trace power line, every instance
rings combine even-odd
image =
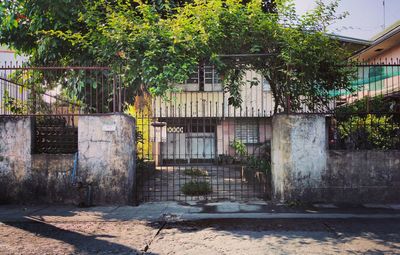
[[[387,28],[386,27],[386,19],[385,4],[385,0],[383,0],[383,29]]]

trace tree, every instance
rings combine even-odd
[[[254,70],[260,72],[270,83],[275,102],[275,112],[280,109],[296,111],[304,104],[313,109],[324,106],[331,99],[330,92],[335,89],[347,89],[352,71],[343,64],[348,55],[338,42],[326,35],[326,29],[332,22],[344,16],[335,14],[338,3],[325,4],[321,1],[317,1],[317,7],[303,16],[297,16],[292,0],[263,1],[259,0],[200,0],[172,2],[158,1],[123,0],[71,1],[67,0],[47,1],[26,1],[20,0],[2,4],[3,14],[1,27],[0,42],[10,44],[18,49],[32,54],[32,60],[41,63],[57,62],[63,64],[78,60],[88,60],[100,63],[107,63],[123,74],[124,83],[136,90],[143,88],[155,95],[162,95],[174,89],[173,84],[185,81],[200,62],[210,62],[216,65],[223,77],[224,86],[229,95],[229,103],[238,107],[241,103],[240,92],[246,70]],[[257,85],[259,81],[253,80],[252,84]]]

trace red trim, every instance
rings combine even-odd
[[[9,50],[0,50],[0,53],[15,53],[15,51]]]

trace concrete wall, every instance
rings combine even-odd
[[[135,123],[134,118],[121,114],[113,115],[91,116],[83,116],[79,118],[78,129],[78,138],[79,162],[75,179],[72,175],[74,164],[74,154],[31,154],[32,140],[32,118],[26,117],[0,118],[0,203],[19,202],[28,202],[71,203],[77,204],[88,203],[91,197],[93,204],[124,204],[132,202],[135,172]]]
[[[30,117],[0,117],[0,195],[0,202],[7,202],[18,196],[24,196],[23,191],[22,184],[26,182],[30,174],[31,153],[32,137],[32,121]]]
[[[330,150],[328,156],[328,161],[327,170],[322,173],[323,187],[321,191],[322,196],[321,199],[325,201],[356,203],[385,203],[400,202],[400,151],[396,150],[389,151],[369,150],[360,151],[342,150]]]
[[[400,203],[400,151],[388,151],[368,150],[362,151],[340,150],[327,150],[326,141],[326,132],[325,115],[276,115],[273,119],[272,158],[272,169],[273,199],[280,201],[290,201],[299,200],[305,202],[330,202],[358,204],[363,203]]]
[[[124,204],[132,201],[135,175],[135,161],[136,157],[135,150],[135,121],[132,117],[122,114],[113,114],[115,115],[92,116],[84,116],[80,117],[78,127],[78,139],[79,163],[78,172],[84,184],[90,184],[92,189],[93,201],[95,204],[104,203],[117,203]]]
[[[74,160],[74,154],[33,154],[31,157],[31,173],[26,182],[25,189],[30,192],[30,201],[35,201],[51,203],[68,203],[78,204],[82,202],[80,197],[84,196],[84,190],[79,190],[73,183],[71,175],[73,170]]]
[[[29,117],[0,117],[0,203],[16,202],[47,202],[56,203],[60,202],[69,203],[77,202],[77,192],[72,185],[70,176],[73,166],[73,154],[62,155],[40,154],[36,155],[31,153],[33,140],[32,137],[32,131],[33,119]]]
[[[318,188],[321,183],[321,173],[326,167],[326,141],[327,143],[326,134],[325,117],[318,115],[292,115],[278,114],[273,117],[272,124],[272,150],[271,154],[272,162],[272,174],[273,198],[278,201],[305,200],[309,200],[317,197]]]

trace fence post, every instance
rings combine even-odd
[[[272,175],[272,187],[273,199],[284,202],[296,200],[308,201],[318,199],[321,182],[321,174],[326,168],[327,156],[325,115],[298,114],[294,115],[282,114],[277,114],[273,117],[272,124],[272,144],[271,149],[272,167],[271,171]]]

